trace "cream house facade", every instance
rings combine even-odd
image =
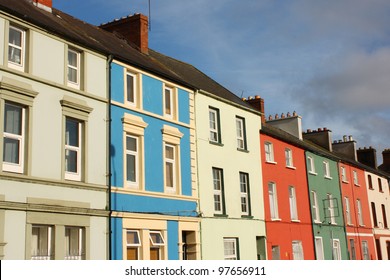
[[[365,173],[365,177],[366,181],[368,197],[369,207],[371,214],[371,220],[373,227],[373,231],[375,240],[375,244],[377,256],[377,259],[390,260],[390,219],[389,215],[390,207],[390,190],[389,186],[388,177],[383,176],[376,172],[372,172],[367,170]]]
[[[195,116],[197,128],[196,134],[198,167],[198,175],[201,221],[201,237],[202,259],[209,260],[237,259],[246,260],[265,259],[265,231],[262,180],[260,161],[259,131],[261,127],[261,120],[260,113],[241,103],[238,97],[236,102],[225,99],[204,91],[198,91],[195,95]]]
[[[66,23],[48,7],[43,10],[28,2],[18,2],[12,8],[9,0],[1,3],[0,18],[0,91],[0,259],[6,260],[25,259],[108,259],[107,165],[107,58],[103,55],[77,44],[75,40],[68,40],[57,36],[43,28],[44,24],[53,23],[53,28]],[[26,10],[30,11],[24,18],[19,16]]]

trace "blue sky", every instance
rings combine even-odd
[[[245,97],[259,95],[265,99],[266,116],[296,111],[301,116],[304,130],[326,127],[332,130],[334,140],[339,140],[344,135],[352,135],[357,142],[357,147],[372,146],[377,149],[378,161],[382,161],[381,151],[390,146],[390,1],[386,0],[297,0],[293,1],[263,0],[150,0],[151,30],[149,34],[149,47],[162,53],[193,65],[239,96]],[[54,7],[92,24],[98,25],[134,13],[149,14],[148,0],[53,0]]]

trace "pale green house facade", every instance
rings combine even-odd
[[[0,17],[0,88],[0,259],[6,260],[25,259],[108,259],[107,236],[108,229],[106,156],[107,146],[107,83],[106,72],[107,58],[103,55],[77,44],[75,40],[63,39],[67,36],[56,36],[54,30],[60,26],[70,24],[52,9],[41,10],[28,1],[8,2],[1,3]],[[53,31],[44,28],[45,23]],[[22,13],[27,15],[21,18]]]

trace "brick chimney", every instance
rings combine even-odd
[[[260,98],[259,94],[258,96],[257,94],[254,98],[252,97],[248,97],[247,99],[243,98],[243,100],[247,102],[250,105],[256,110],[260,112],[261,112],[261,122],[264,123],[265,123],[264,106],[264,99]]]
[[[118,33],[122,35],[127,41],[132,43],[136,45],[142,53],[148,54],[148,17],[144,15],[140,14],[135,14],[104,24],[100,25],[100,28],[113,33]]]
[[[334,141],[332,145],[333,151],[347,158],[352,160],[357,161],[356,142],[352,137],[353,136],[348,136],[344,135],[343,140],[335,141]]]
[[[357,151],[357,157],[359,162],[366,165],[371,167],[377,169],[377,164],[376,149],[375,149],[370,146],[369,148],[364,147],[363,149],[361,148],[360,147]]]
[[[386,172],[390,174],[390,149],[385,149],[382,153],[383,158],[383,162],[378,168],[381,170]]]
[[[330,130],[325,127],[326,128],[318,128],[318,130],[312,130],[308,129],[306,133],[303,133],[303,138],[304,140],[308,140],[322,147],[331,152],[332,152],[332,143],[331,130]]]
[[[52,0],[31,0],[32,3],[39,8],[49,12],[52,12]]]

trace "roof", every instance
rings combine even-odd
[[[276,127],[274,127],[265,123],[262,126],[260,133],[262,133],[293,145],[316,154],[322,156],[324,156],[335,161],[338,161],[355,166],[359,168],[367,171],[373,173],[383,176],[389,179],[390,178],[390,174],[383,171],[384,170],[379,170],[363,164],[357,161],[352,160],[347,158],[340,154],[335,152],[331,152],[323,148],[308,140],[302,140]]]
[[[118,37],[114,34],[104,30],[98,27],[82,21],[54,8],[51,13],[38,8],[28,0],[0,0],[0,9],[8,13],[69,41],[107,56],[111,55],[116,59],[152,73],[156,74],[164,78],[195,90],[203,90],[223,99],[233,102],[249,109],[253,109],[246,102],[242,101],[239,97],[193,66],[149,49],[149,54],[145,54],[139,51],[136,46]]]

